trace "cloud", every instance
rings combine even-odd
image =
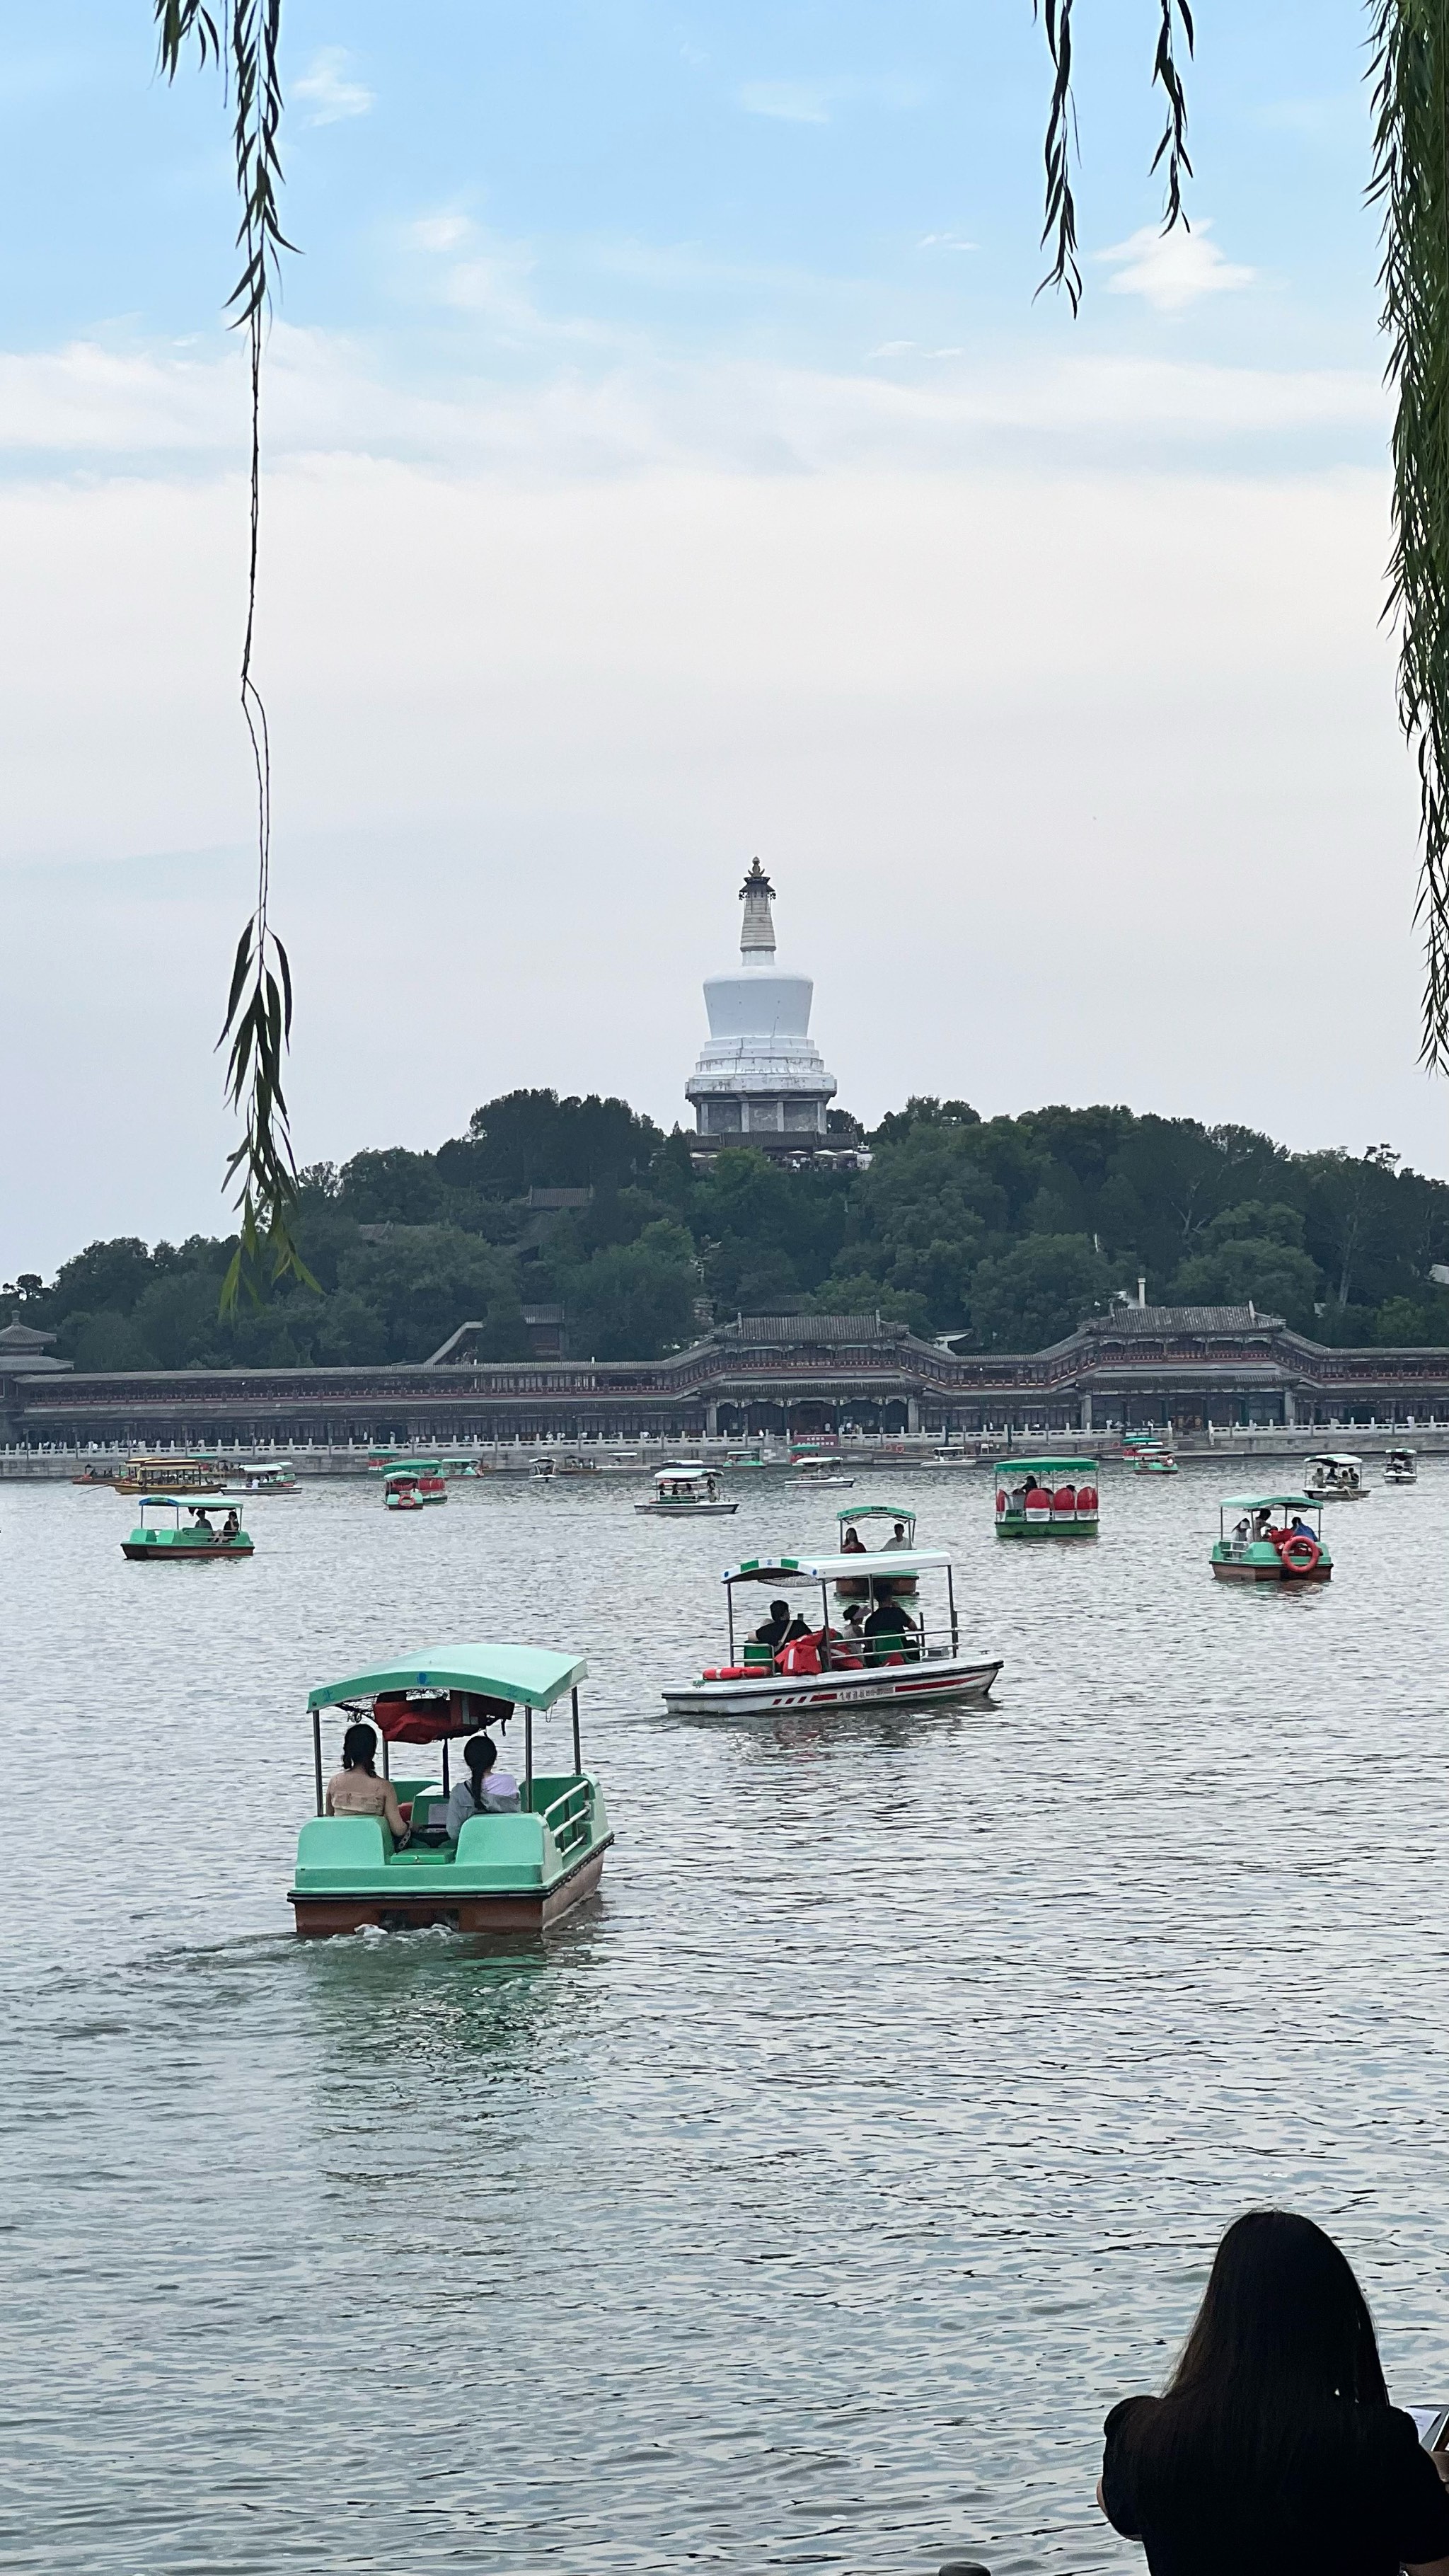
[[[345,48],[324,46],[315,53],[309,70],[292,84],[292,98],[307,104],[311,111],[305,122],[316,127],[365,115],[375,103],[374,93],[346,76],[351,57]]]
[[[829,122],[832,92],[829,84],[812,84],[792,82],[753,82],[745,85],[738,94],[738,102],[747,113],[766,118],[795,123],[823,125]]]
[[[587,340],[590,324],[541,319],[526,297],[523,257],[472,255],[443,261],[444,299],[485,318],[527,363],[503,376],[452,376],[440,384],[361,339],[275,323],[266,362],[265,452],[268,471],[316,456],[425,464],[444,472],[487,470],[522,484],[692,469],[808,476],[839,470],[950,473],[1018,458],[1027,440],[1040,460],[1178,470],[1208,455],[1287,465],[1377,461],[1388,417],[1385,393],[1373,371],[1258,369],[1096,356],[947,357],[938,347],[891,339],[870,352],[881,365],[855,370],[780,366],[757,360],[661,360],[645,344]],[[241,352],[219,335],[213,343],[114,348],[81,341],[52,351],[0,353],[0,483],[104,474],[205,476],[234,467],[241,454],[245,410]]]
[[[966,252],[974,251],[979,247],[977,243],[952,231],[931,232],[921,238],[916,245],[917,249],[943,248]]]
[[[470,219],[458,213],[447,213],[420,219],[410,227],[410,237],[416,246],[437,255],[460,247],[476,238],[476,229]]]
[[[816,81],[757,81],[746,83],[737,94],[737,103],[749,114],[792,123],[818,125],[829,124],[833,107],[864,103],[901,111],[921,105],[927,93],[922,82],[901,76],[867,79],[850,76],[838,76]]]
[[[1108,281],[1111,293],[1139,295],[1161,312],[1179,312],[1205,295],[1242,289],[1253,283],[1258,273],[1253,268],[1230,263],[1209,236],[1211,220],[1201,218],[1190,232],[1182,224],[1165,234],[1155,227],[1143,227],[1123,243],[1095,255],[1100,261],[1118,263],[1116,274]]]

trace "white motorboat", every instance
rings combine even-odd
[[[1350,1453],[1317,1453],[1306,1460],[1304,1490],[1315,1501],[1348,1501],[1366,1498],[1371,1490],[1363,1480],[1363,1459]]]
[[[724,1573],[728,1632],[728,1662],[703,1668],[697,1679],[664,1689],[665,1707],[676,1717],[777,1718],[783,1713],[842,1714],[861,1708],[973,1701],[986,1697],[1003,1662],[962,1654],[950,1556],[944,1550],[877,1551],[869,1555],[775,1556],[747,1560]],[[763,1586],[793,1610],[802,1595],[819,1628],[797,1612],[778,1645],[757,1635],[737,1642],[736,1591]],[[938,1581],[945,1595],[932,1612],[909,1610],[897,1596],[925,1577]],[[840,1608],[841,1595],[863,1591],[865,1597]]]
[[[718,1474],[700,1461],[686,1460],[660,1467],[655,1476],[653,1498],[633,1505],[637,1514],[673,1517],[725,1516],[737,1512],[738,1502],[720,1498]]]
[[[302,1490],[293,1462],[286,1459],[242,1468],[234,1481],[230,1483],[229,1490],[250,1496],[270,1494],[294,1494]]]
[[[1384,1454],[1384,1480],[1386,1484],[1400,1486],[1417,1484],[1417,1459],[1415,1451],[1404,1449],[1392,1449]]]
[[[801,1482],[808,1487],[841,1490],[853,1489],[854,1477],[840,1473],[827,1461],[801,1462],[797,1471]]]

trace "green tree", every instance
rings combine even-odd
[[[694,1305],[701,1289],[695,1248],[689,1232],[667,1219],[648,1226],[635,1243],[601,1250],[564,1282],[570,1344],[575,1353],[602,1359],[654,1358],[685,1344],[696,1335]]]
[[[984,1347],[1026,1351],[1042,1348],[1068,1336],[1095,1306],[1106,1304],[1115,1283],[1111,1267],[1085,1235],[1032,1235],[999,1257],[989,1258],[978,1266],[972,1288],[972,1341]]]

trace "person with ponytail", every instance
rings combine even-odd
[[[324,1808],[327,1816],[375,1816],[381,1820],[400,1846],[409,1838],[409,1826],[401,1811],[391,1779],[377,1777],[375,1766],[378,1738],[373,1726],[359,1722],[349,1726],[343,1739],[342,1768],[328,1781]]]
[[[1283,2210],[1252,2210],[1234,2222],[1218,2246],[1202,2303],[1165,2395],[1129,2397],[1108,2414],[1098,2502],[1119,2534],[1142,2543],[1151,2576],[1399,2576],[1449,2576],[1449,2461],[1421,2449],[1414,2418],[1390,2406],[1368,2305],[1345,2255],[1312,2221]]]
[[[517,1812],[520,1805],[518,1782],[511,1774],[498,1768],[498,1747],[487,1734],[471,1737],[463,1747],[467,1776],[458,1780],[451,1790],[446,1813],[446,1829],[449,1840],[456,1841],[468,1819],[475,1815]]]

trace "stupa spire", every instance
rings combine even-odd
[[[697,1117],[702,1153],[744,1143],[795,1163],[825,1148],[828,1105],[837,1087],[809,1033],[813,986],[808,976],[779,969],[772,912],[775,889],[756,856],[740,889],[743,912],[739,964],[725,974],[707,978],[703,989],[711,1034],[684,1089]]]
[[[748,962],[760,954],[773,959],[776,949],[772,910],[774,888],[756,855],[741,887],[739,895],[744,907],[740,947],[742,958]]]

